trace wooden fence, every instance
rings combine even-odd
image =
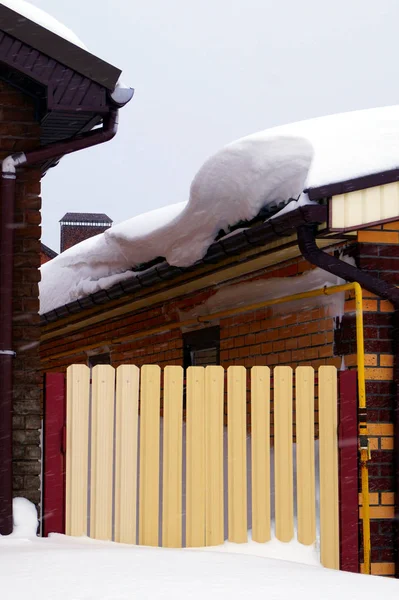
[[[66,533],[74,536],[86,535],[98,539],[153,546],[180,547],[197,547],[223,544],[226,536],[230,542],[243,543],[247,541],[248,512],[252,513],[252,540],[262,543],[270,541],[272,533],[271,507],[274,493],[275,537],[286,543],[294,537],[294,505],[296,500],[297,538],[300,543],[308,545],[316,541],[316,522],[320,521],[321,562],[326,567],[339,568],[338,459],[337,438],[337,373],[335,367],[322,366],[318,371],[318,398],[320,513],[316,515],[315,432],[315,373],[311,367],[275,367],[272,386],[270,368],[263,366],[254,367],[249,371],[240,366],[229,367],[226,374],[221,366],[189,367],[184,383],[182,367],[168,366],[163,371],[156,365],[143,366],[123,365],[115,369],[108,365],[94,367],[92,374],[87,366],[71,365],[67,373],[66,510]],[[247,443],[247,404],[251,414],[251,432],[249,453]],[[295,421],[297,451],[293,454],[293,425]],[[225,408],[227,412],[227,445],[224,426]],[[271,423],[273,423],[273,446],[271,450]],[[247,470],[251,471],[249,495]],[[248,495],[251,499],[250,512],[247,505]],[[294,472],[297,494],[294,498]]]

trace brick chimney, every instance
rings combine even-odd
[[[60,221],[61,233],[60,252],[64,251],[80,242],[103,232],[112,226],[113,221],[105,214],[99,213],[66,213]]]

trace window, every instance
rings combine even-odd
[[[191,366],[198,366],[219,365],[220,327],[210,327],[208,328],[199,330],[183,334],[184,352],[184,368]]]
[[[110,353],[103,353],[101,354],[93,355],[88,357],[88,365],[90,369],[97,365],[109,365],[111,364]]]

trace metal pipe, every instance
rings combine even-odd
[[[399,289],[395,286],[372,276],[366,272],[344,262],[339,259],[324,252],[317,247],[313,225],[303,225],[297,228],[298,240],[298,245],[304,258],[314,265],[349,281],[357,282],[368,291],[392,302],[395,310],[394,318],[396,323],[398,322],[399,300]],[[370,450],[367,431],[367,410],[364,391],[359,387],[359,443],[363,505],[363,536],[365,572],[369,574],[371,567],[371,553],[370,530],[368,468],[368,462],[370,458]],[[396,467],[396,508],[399,508],[399,502],[398,497],[399,487],[399,403],[398,400],[395,412],[395,432],[394,451]],[[397,350],[395,360],[396,365],[395,371],[399,376],[399,355]],[[396,562],[397,577],[399,575],[399,556]],[[397,395],[398,397],[399,382],[397,376],[396,381]]]
[[[71,139],[49,145],[43,148],[26,153],[20,152],[9,156],[2,161],[1,190],[0,247],[0,409],[0,535],[9,535],[13,528],[12,501],[12,391],[12,359],[15,354],[12,348],[12,307],[13,261],[13,232],[16,168],[20,166],[36,164],[109,141],[116,135],[118,124],[118,109],[112,109],[104,120],[103,127],[77,136]]]
[[[11,173],[2,179],[2,200],[0,224],[0,255],[1,259],[0,276],[0,534],[7,535],[11,533],[13,528],[12,513],[12,406],[13,402],[12,389],[12,366],[14,353],[12,349],[12,296],[13,274],[13,253],[12,249],[13,241],[13,201],[15,194],[15,174]]]

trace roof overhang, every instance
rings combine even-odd
[[[270,255],[274,254],[282,260],[281,248],[285,243],[295,244],[296,228],[305,224],[314,223],[315,225],[325,223],[327,219],[327,207],[320,205],[305,205],[299,208],[280,216],[245,229],[241,229],[217,240],[209,248],[205,256],[190,267],[182,268],[169,265],[166,261],[159,260],[141,271],[132,273],[132,277],[113,286],[107,290],[103,290],[55,309],[41,316],[41,323],[51,330],[53,325],[58,329],[58,321],[67,317],[76,318],[76,322],[82,322],[83,314],[90,315],[97,311],[104,312],[106,308],[113,309],[117,305],[129,300],[144,297],[161,289],[176,287],[183,280],[198,280],[204,277],[204,283],[213,277],[212,273],[228,268],[237,263],[244,264],[247,260],[253,262],[254,258],[261,253]]]
[[[0,27],[2,31],[62,64],[113,92],[122,70],[113,66],[87,51],[79,47],[5,6],[0,3]]]

